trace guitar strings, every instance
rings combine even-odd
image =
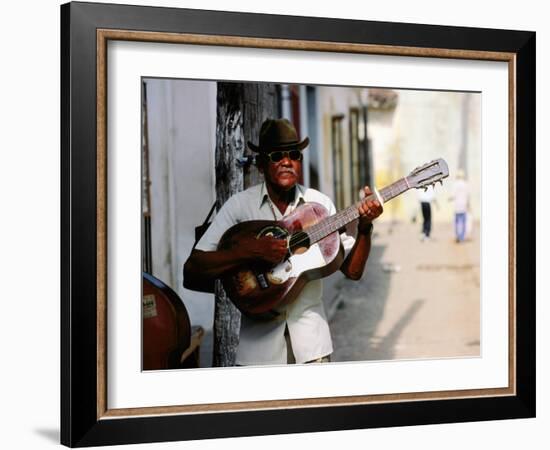
[[[324,224],[322,222],[315,224],[310,228],[311,232],[307,230],[302,230],[292,235],[289,240],[289,246],[295,246],[310,241],[310,245],[315,243],[336,231],[357,218],[358,214],[356,208],[359,204],[348,207],[335,215],[328,217],[334,219]],[[406,176],[380,190],[379,193],[385,202],[410,189],[411,187]],[[332,231],[327,231],[332,229],[336,222],[346,216],[346,221],[342,225],[337,227]],[[350,215],[355,217],[348,221]],[[387,198],[385,196],[389,194]]]
[[[329,218],[334,219],[320,226],[320,223],[314,225],[309,229],[312,231],[302,230],[292,235],[289,240],[289,246],[295,246],[310,241],[310,245],[317,242],[327,236],[331,234],[357,218],[359,213],[355,217],[357,204],[347,208]],[[410,188],[405,179],[403,178],[378,191],[385,201],[387,201],[386,194],[390,194],[389,198],[392,198],[406,191]],[[345,216],[345,223],[331,231],[337,221]],[[355,216],[349,221],[350,216]]]
[[[357,218],[355,206],[347,208],[336,215],[330,217],[332,220],[323,225],[317,224],[314,225],[309,229],[313,231],[302,230],[292,235],[289,241],[289,245],[293,246],[310,241],[310,244],[317,242],[332,233],[335,232],[346,224]],[[330,231],[340,219],[345,218],[345,223],[336,227],[334,230]],[[301,236],[305,234],[305,238]],[[351,220],[349,220],[351,215],[352,216]]]
[[[329,220],[325,223],[319,223],[315,224],[308,230],[302,230],[295,235],[297,235],[301,232],[307,234],[310,239],[318,235],[327,235],[331,233],[331,231],[327,231],[333,228],[338,221],[345,217],[345,223],[350,221],[355,219],[353,218],[350,220],[350,216],[354,215],[354,210],[347,208],[341,212],[336,215],[328,217]],[[345,224],[343,224],[336,227],[333,231],[335,231]],[[293,243],[300,242],[302,241],[293,241]],[[292,242],[292,236],[291,239]]]

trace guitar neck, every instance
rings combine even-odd
[[[311,244],[319,241],[332,233],[341,229],[359,217],[358,207],[361,202],[348,207],[305,230],[309,238]],[[411,188],[406,176],[380,190],[378,192],[383,204],[398,196]],[[378,199],[377,194],[372,194],[368,199]]]
[[[379,191],[379,193],[384,203],[400,195],[410,189],[412,188],[407,178],[409,177],[404,177],[387,186]]]

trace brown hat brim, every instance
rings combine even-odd
[[[307,137],[300,142],[284,144],[280,144],[276,146],[271,146],[268,148],[263,148],[254,144],[250,140],[247,144],[249,148],[253,151],[258,153],[272,151],[289,149],[293,149],[302,150],[309,145],[309,138]]]

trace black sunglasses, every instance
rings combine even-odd
[[[291,150],[289,151],[274,151],[266,154],[270,161],[275,163],[280,161],[287,156],[290,160],[298,161],[302,160],[302,152],[298,150]]]

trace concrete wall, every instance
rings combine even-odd
[[[216,112],[216,83],[200,81],[147,79],[147,94],[150,178],[151,182],[151,215],[153,274],[174,289],[184,301],[193,325],[201,325],[208,329],[212,328],[214,296],[183,289],[182,267],[190,252],[194,241],[194,228],[202,223],[215,199],[214,159]]]
[[[342,127],[341,126],[342,137],[343,157],[341,161],[343,165],[344,179],[348,181],[351,177],[350,166],[350,157],[349,114],[350,108],[362,106],[366,104],[366,89],[362,88],[328,87],[317,87],[318,99],[318,117],[322,134],[321,143],[322,141],[322,175],[320,178],[320,190],[334,199],[335,195],[333,181],[333,176],[335,157],[332,146],[332,117],[339,115],[344,115]],[[346,187],[344,190],[344,201],[346,206],[358,200],[358,193],[352,191]]]

